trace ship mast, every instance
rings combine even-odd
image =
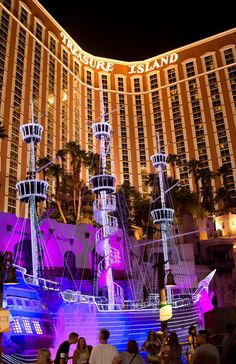
[[[154,167],[157,170],[159,181],[160,192],[161,208],[155,209],[151,211],[151,215],[154,223],[160,226],[162,246],[163,248],[163,257],[164,255],[163,267],[164,273],[170,269],[168,254],[168,243],[167,245],[168,238],[167,233],[173,224],[173,220],[174,210],[166,207],[165,198],[165,193],[163,177],[164,174],[163,171],[166,167],[166,154],[162,153],[160,146],[159,134],[157,134],[157,139],[158,153],[151,156],[151,160]],[[166,303],[165,290],[160,295],[160,303],[162,304],[171,303],[171,287],[166,287],[167,302]]]
[[[123,289],[113,281],[113,272],[112,272],[114,263],[118,263],[120,259],[119,251],[110,245],[110,236],[116,233],[118,229],[118,219],[108,213],[116,210],[116,197],[112,194],[115,190],[115,184],[116,178],[112,175],[107,173],[106,163],[111,141],[111,126],[104,109],[103,98],[101,96],[103,111],[101,121],[97,122],[92,125],[93,129],[93,133],[100,143],[100,147],[101,165],[102,173],[94,176],[89,179],[92,186],[92,191],[97,195],[93,206],[94,218],[100,226],[96,233],[95,239],[96,243],[96,251],[102,258],[99,263],[97,271],[98,277],[98,281],[100,288],[107,288],[108,304],[108,309],[112,311],[115,307],[115,304],[123,304]]]
[[[32,266],[32,275],[36,278],[41,277],[43,270],[43,263],[40,248],[38,244],[37,237],[37,229],[38,225],[37,214],[37,203],[46,200],[46,195],[48,184],[45,180],[36,180],[35,147],[37,143],[41,141],[43,128],[34,118],[34,113],[33,102],[31,102],[31,123],[25,124],[20,127],[20,130],[22,134],[23,140],[25,143],[29,144],[30,153],[29,160],[29,165],[28,176],[26,180],[21,181],[16,184],[16,187],[18,191],[20,201],[24,202],[29,204],[30,220],[31,242]]]

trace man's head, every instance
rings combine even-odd
[[[197,345],[200,345],[205,344],[209,342],[209,334],[207,330],[199,330],[197,335],[196,337],[196,341]]]
[[[99,333],[99,338],[100,342],[107,342],[108,338],[109,340],[110,332],[108,330],[104,328],[105,329],[101,329]]]
[[[79,334],[75,332],[71,332],[69,335],[69,343],[72,344],[76,344],[78,340]]]

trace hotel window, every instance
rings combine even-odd
[[[6,54],[7,42],[9,26],[10,21],[9,20],[9,15],[3,8],[1,16],[0,29],[0,45],[1,43],[0,50],[0,104],[2,101],[2,93],[4,82],[5,62]]]
[[[231,48],[230,48],[224,51],[225,62],[227,66],[228,65],[231,64],[235,62],[234,59],[233,49]]]
[[[138,144],[137,148],[139,152],[140,164],[140,168],[145,167],[146,169],[146,160],[147,162],[146,151],[145,142],[143,134],[144,125],[143,120],[142,100],[142,96],[140,95],[136,95],[135,98],[135,108],[137,123],[137,134],[138,138],[137,142]],[[134,88],[136,92],[140,92],[140,79],[135,77],[134,82]]]
[[[80,64],[79,66],[78,62],[74,61],[74,73],[76,77],[79,77],[80,71]]]
[[[68,124],[69,126],[68,117],[68,103],[69,97],[68,92],[69,88],[68,73],[67,69],[64,67],[62,67],[62,80],[61,101],[61,137],[62,147],[67,143],[68,139]],[[63,49],[63,61],[66,62],[68,56],[67,52]]]
[[[67,68],[68,66],[68,52],[67,51],[63,49],[62,55],[62,59],[63,63]]]
[[[26,37],[26,31],[20,27],[19,32],[17,49],[15,59],[16,64],[14,81],[15,79],[13,98],[13,104],[12,127],[11,143],[10,152],[9,180],[9,186],[8,195],[9,193],[8,202],[8,212],[15,213],[16,211],[16,189],[13,197],[12,193],[12,187],[16,182],[17,178],[18,162],[15,158],[16,156],[16,150],[19,146],[19,132],[21,113],[22,99],[23,97],[22,90],[24,78],[23,79],[25,53]]]
[[[88,119],[87,126],[87,130],[88,130],[87,134],[88,150],[89,152],[93,152],[93,133],[92,129],[93,113],[93,106],[92,89],[87,87],[87,102],[86,100],[87,106],[87,121]],[[87,80],[91,80],[92,79],[90,71],[86,71],[86,78]]]
[[[55,57],[50,54],[49,53],[48,84],[48,109],[47,116],[48,116],[46,120],[47,124],[46,129],[47,127],[46,139],[47,137],[47,154],[48,158],[53,159],[53,136],[54,132],[55,114],[55,89],[56,67],[56,62]],[[50,36],[49,41],[49,48],[54,54],[56,51],[56,42],[54,38]],[[47,180],[49,184],[48,194],[50,195],[52,188],[52,178],[47,176]]]
[[[38,109],[39,103],[40,88],[41,84],[40,82],[41,72],[42,52],[42,48],[39,42],[35,41],[34,52],[34,58],[33,65],[34,63],[33,70],[33,93],[34,107],[34,111],[37,119],[38,116],[39,108]]]
[[[87,85],[90,85],[91,87],[92,83],[92,75],[91,71],[88,71],[87,69],[86,74],[86,81]]]
[[[135,78],[134,81],[134,92],[140,92],[140,79],[139,78]]]
[[[210,71],[214,69],[214,65],[213,56],[211,55],[209,56],[207,56],[204,58],[206,71]]]
[[[56,40],[52,37],[50,35],[49,44],[49,48],[50,52],[54,54],[55,56],[56,52]]]
[[[234,104],[234,105],[236,109],[236,66],[234,65],[227,67],[226,72],[228,72],[228,76],[230,85],[230,89],[231,91]],[[235,63],[235,59],[233,51],[233,49],[231,48],[224,51],[225,63],[228,65]]]
[[[106,75],[102,75],[102,80],[101,78],[102,84],[102,95],[103,105],[101,105],[104,110],[102,110],[102,114],[104,111],[105,115],[105,120],[107,121],[109,118],[109,109],[108,92],[103,90],[109,89],[108,88],[108,80]]]
[[[118,91],[123,92],[124,90],[124,79],[120,77],[118,77]]]
[[[173,85],[169,87],[169,92],[170,102],[173,120],[174,132],[176,141],[175,146],[176,144],[176,153],[183,164],[186,162],[186,155],[184,139],[184,135],[183,124],[181,116],[180,99],[179,93],[177,85]],[[182,185],[188,186],[189,182],[189,176],[187,170],[183,168],[183,169],[179,168],[180,177],[180,181]],[[167,75],[168,83],[171,84],[177,81],[177,76],[175,68],[167,69]]]
[[[43,35],[43,28],[41,24],[37,22],[36,25],[35,33],[36,37],[39,41],[42,41]]]
[[[173,83],[177,81],[176,77],[176,73],[174,68],[172,69],[168,69],[167,72],[168,82],[169,84]]]
[[[4,0],[3,3],[3,4],[9,11],[11,8],[11,0]]]
[[[28,17],[28,12],[25,8],[21,6],[20,11],[20,21],[23,25],[27,27]]]
[[[154,74],[150,75],[150,86],[151,90],[156,89],[158,87],[158,83],[157,74]]]
[[[227,137],[224,115],[222,111],[222,104],[219,87],[218,85],[217,76],[216,72],[212,72],[207,75],[211,97],[211,100],[213,109],[215,125],[217,134],[218,142],[218,146],[221,158],[222,165],[227,165],[228,168],[227,187],[229,190],[232,199],[236,200],[236,196],[235,189],[234,184],[233,186],[234,181],[232,169],[232,165],[230,159],[230,154]],[[208,56],[204,58],[206,70],[212,60],[213,63],[212,56]],[[226,143],[223,144],[224,148],[221,147],[222,137],[226,137],[223,139]]]
[[[122,142],[122,146],[121,150],[122,156],[123,177],[123,179],[124,183],[125,181],[130,182],[128,156],[128,146],[127,137],[128,139],[127,131],[128,131],[125,112],[125,98],[123,94],[119,94],[118,96],[119,100],[119,108],[120,128]],[[118,77],[118,90],[121,92],[125,91],[124,90],[124,78],[120,77]]]
[[[196,139],[198,158],[202,163],[205,168],[209,168],[208,161],[207,150],[203,125],[203,122],[201,110],[200,101],[199,102],[200,97],[199,93],[200,91],[197,86],[197,81],[196,79],[192,79],[187,82],[187,92],[189,93],[190,103],[190,109],[191,107],[190,113],[192,116],[194,124]],[[186,73],[188,76],[188,69],[187,71],[188,64],[186,64]]]
[[[189,78],[190,77],[195,76],[195,72],[194,63],[192,60],[191,62],[187,62],[185,65],[186,72],[186,76]]]

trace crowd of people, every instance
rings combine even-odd
[[[210,342],[210,336],[208,330],[197,330],[195,326],[190,326],[189,329],[187,339],[185,343],[180,343],[176,332],[169,333],[160,331],[156,332],[152,330],[148,332],[147,338],[139,349],[137,341],[133,339],[128,341],[126,352],[119,352],[115,346],[108,343],[110,332],[105,328],[100,330],[99,335],[99,344],[93,347],[87,344],[85,337],[79,337],[79,333],[71,332],[67,341],[62,342],[57,351],[56,358],[52,362],[50,350],[46,349],[41,349],[38,351],[37,364],[66,364],[68,361],[71,344],[77,344],[72,357],[72,364],[173,364],[236,364],[236,327],[234,323],[229,323],[226,328],[226,334],[218,347]]]

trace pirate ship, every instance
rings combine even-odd
[[[214,271],[198,284],[192,282],[197,279],[194,272],[190,272],[184,256],[190,248],[189,244],[176,244],[176,238],[173,234],[174,209],[166,205],[168,190],[165,185],[166,154],[159,148],[157,153],[150,158],[157,173],[160,193],[158,205],[153,205],[151,216],[159,232],[159,239],[152,241],[139,241],[130,238],[124,226],[119,227],[115,213],[117,208],[115,191],[116,177],[107,171],[107,159],[112,138],[112,129],[108,116],[104,111],[99,121],[92,124],[93,133],[99,145],[101,158],[99,172],[89,179],[94,196],[93,210],[96,227],[85,223],[78,226],[59,223],[47,216],[39,220],[37,210],[38,204],[46,200],[48,183],[37,178],[35,155],[35,147],[41,140],[43,128],[34,117],[32,104],[32,121],[21,126],[23,141],[29,145],[29,170],[26,179],[17,183],[16,187],[21,202],[28,205],[29,219],[21,219],[11,216],[18,228],[10,229],[8,242],[5,248],[13,251],[19,286],[4,288],[4,297],[5,307],[10,310],[11,316],[10,332],[4,334],[3,359],[7,362],[25,363],[35,358],[36,350],[41,347],[48,347],[54,352],[60,342],[68,337],[69,332],[78,331],[80,335],[88,338],[90,344],[96,345],[99,328],[106,327],[111,331],[110,343],[116,345],[119,350],[124,350],[128,339],[135,338],[140,345],[144,342],[148,329],[159,330],[162,322],[168,322],[169,330],[178,332],[181,341],[185,341],[190,324],[201,325],[201,311],[197,303],[203,291],[207,291]],[[175,287],[167,287],[166,273],[173,273],[175,277]],[[4,222],[9,226],[13,227],[9,215]],[[56,251],[55,244],[59,247],[61,258]],[[75,275],[80,264],[80,277]],[[160,284],[160,266],[163,276]],[[52,270],[56,264],[57,271]],[[92,274],[88,274],[88,266]],[[66,274],[62,277],[62,269]]]

